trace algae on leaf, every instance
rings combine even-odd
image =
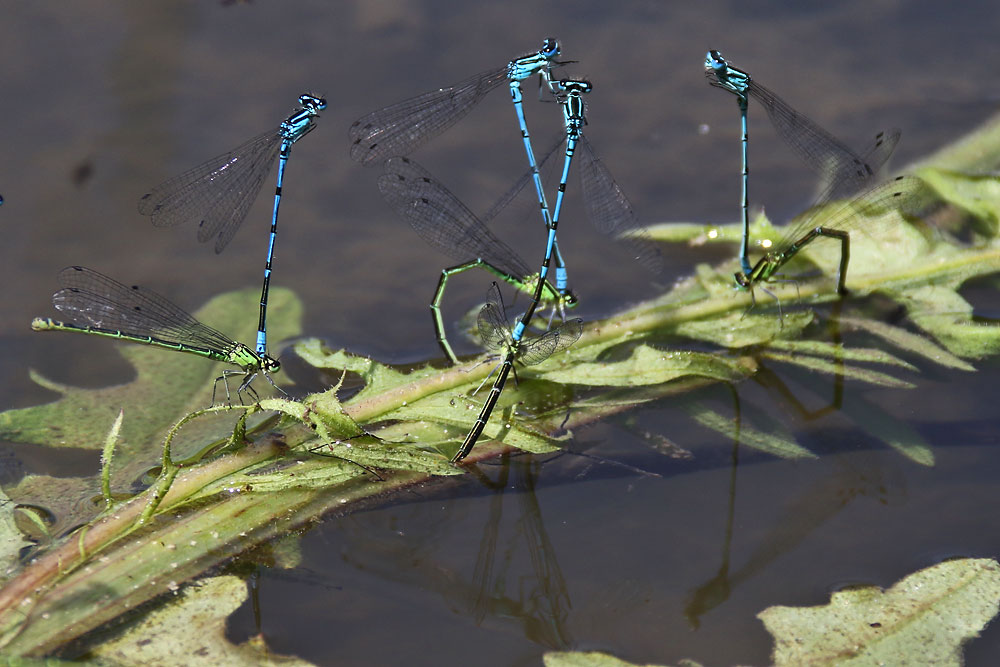
[[[772,658],[776,665],[829,665],[915,664],[962,665],[962,644],[975,636],[997,613],[1000,602],[1000,564],[991,559],[960,559],[940,563],[906,577],[885,591],[877,587],[859,587],[833,593],[829,604],[816,607],[770,607],[758,615],[776,641]]]
[[[14,504],[0,488],[0,583],[6,581],[15,570],[20,550],[31,543],[24,538],[22,531],[17,528],[14,513]]]
[[[980,323],[973,320],[973,307],[957,292],[946,287],[929,285],[899,291],[892,296],[906,306],[911,320],[923,330],[932,336],[953,354],[973,358],[980,358],[997,353],[1000,349],[1000,325],[993,323]]]
[[[266,645],[261,637],[253,638],[239,645],[232,644],[226,637],[226,620],[247,598],[247,584],[240,578],[233,576],[222,576],[202,580],[196,585],[184,586],[174,599],[150,613],[139,623],[120,636],[98,645],[90,654],[99,660],[121,665],[169,665],[208,666],[279,665],[283,667],[311,667],[313,663],[295,658],[276,654]]]
[[[545,667],[671,667],[666,665],[640,664],[622,660],[606,653],[594,651],[590,652],[553,652],[546,652],[543,657]],[[683,660],[677,663],[676,667],[701,667],[700,663],[688,660]]]

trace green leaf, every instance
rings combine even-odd
[[[926,182],[933,187],[942,199],[970,214],[985,224],[984,232],[990,236],[996,236],[1000,228],[1000,177],[994,174],[972,174],[949,169],[928,167],[918,170],[918,175]]]
[[[816,341],[808,340],[794,341],[776,340],[769,344],[769,349],[789,352],[795,355],[810,355],[828,358],[837,361],[853,361],[893,365],[912,370],[917,370],[915,366],[883,350],[870,348],[848,348],[840,344],[823,341]]]
[[[432,423],[444,428],[435,432],[443,436],[441,440],[431,440],[425,428],[417,441],[423,446],[429,447],[452,443],[457,444],[462,442],[480,412],[481,402],[462,393],[438,392],[416,403],[405,405],[384,415],[385,419],[405,421],[417,425]],[[483,439],[494,439],[527,452],[536,453],[548,453],[559,449],[546,436],[524,427],[519,422],[519,417],[512,412],[514,406],[519,404],[520,393],[510,388],[503,392],[494,410],[494,415],[484,431]],[[535,400],[542,400],[545,396],[537,395]]]
[[[799,336],[802,332],[814,319],[814,313],[808,310],[785,314],[781,319],[775,314],[749,314],[733,313],[717,319],[685,322],[677,326],[676,330],[678,334],[694,339],[711,342],[723,347],[733,349],[765,344],[774,340]]]
[[[643,665],[622,660],[608,654],[600,652],[557,652],[551,651],[543,654],[544,667],[662,667],[650,663]],[[682,660],[677,663],[677,667],[701,667],[700,663],[689,660]]]
[[[782,354],[771,352],[764,352],[761,356],[776,361],[800,366],[807,369],[833,375],[841,375],[845,377],[864,381],[876,385],[895,388],[913,389],[916,385],[873,370],[851,366],[833,361],[813,357],[798,355]]]
[[[402,385],[437,374],[441,371],[428,365],[402,373],[369,358],[353,355],[343,350],[330,351],[322,341],[315,339],[309,339],[295,343],[294,350],[301,358],[315,368],[342,370],[357,373],[365,382],[365,388],[354,398],[358,400],[389,391]]]
[[[900,328],[878,321],[847,317],[841,317],[839,323],[843,326],[863,330],[880,337],[900,348],[943,366],[968,371],[975,371],[974,367],[926,338]]]
[[[113,502],[111,490],[111,469],[114,450],[118,443],[121,428],[124,418],[124,410],[121,410],[118,415],[109,432],[106,439],[101,458],[101,490],[105,503],[105,509],[110,509]]]
[[[329,456],[320,461],[312,460],[308,456],[285,457],[278,462],[266,461],[226,478],[224,485],[226,489],[239,489],[262,493],[277,492],[291,488],[329,489],[366,474],[365,469],[347,460]],[[214,485],[205,488],[201,495],[206,496],[218,492],[218,487]],[[322,453],[325,449],[316,450]]]
[[[644,228],[650,238],[656,241],[673,243],[682,242],[687,242],[689,246],[695,247],[711,243],[723,242],[736,244],[742,240],[742,223],[729,223],[716,225],[701,223],[666,222],[648,225]],[[750,223],[750,234],[752,239],[760,239],[777,236],[776,229],[763,211]]]
[[[908,576],[886,591],[876,587],[861,587],[834,593],[828,605],[816,607],[771,607],[757,615],[776,641],[772,659],[774,665],[890,665],[907,664],[962,665],[961,645],[967,640],[978,636],[980,630],[997,614],[1000,597],[1000,565],[992,559],[962,559],[941,563]]]
[[[259,636],[239,645],[234,645],[226,637],[226,618],[247,599],[247,587],[245,581],[233,576],[223,576],[202,580],[196,585],[186,586],[176,599],[151,613],[121,636],[98,645],[92,652],[94,657],[120,665],[211,665],[215,666],[272,665],[308,667],[313,663],[273,653]],[[183,631],[184,627],[194,631]]]
[[[100,511],[99,475],[76,480],[29,477],[6,491],[20,503],[28,492],[37,500],[19,507],[14,520],[36,531],[37,556],[0,590],[0,643],[11,653],[46,654],[164,593],[165,583],[184,582],[233,555],[301,527],[332,508],[347,512],[352,502],[391,494],[435,475],[461,471],[445,461],[475,421],[484,399],[467,395],[489,373],[490,365],[399,369],[304,341],[295,348],[316,367],[360,374],[365,389],[341,403],[336,388],[301,401],[272,399],[257,405],[190,411],[205,406],[219,369],[201,358],[123,344],[123,354],[142,361],[135,381],[126,386],[87,392],[49,385],[66,394],[61,402],[0,415],[0,435],[19,442],[98,449],[122,406],[128,411],[116,447],[112,486],[134,495],[133,483],[159,464],[160,436],[187,414],[170,445],[183,453],[169,459],[156,483],[63,539],[63,534]],[[548,452],[560,443],[551,436],[668,397],[681,398],[711,383],[753,376],[760,356],[767,355],[828,373],[844,372],[871,381],[907,386],[870,365],[902,365],[894,355],[854,349],[842,351],[821,338],[812,310],[799,306],[833,299],[831,278],[769,284],[781,307],[760,290],[751,313],[752,293],[733,290],[734,258],[716,267],[703,265],[664,294],[587,326],[573,349],[523,373],[520,385],[509,382],[473,456],[488,456],[509,446]],[[1000,242],[992,239],[974,247],[956,247],[889,213],[867,218],[857,240],[848,284],[860,294],[877,292],[913,309],[914,321],[937,338],[955,355],[995,352],[998,328],[972,324],[967,308],[954,318],[957,290],[968,278],[1000,271]],[[732,420],[700,405],[688,408],[698,423],[779,456],[810,456],[777,424],[765,424],[754,414],[754,426],[734,434]],[[902,433],[890,419],[880,423],[853,400],[845,410],[911,459],[929,465],[934,455],[916,435]],[[830,269],[837,261],[837,244],[821,240],[800,255]],[[230,315],[251,333],[257,294],[240,294]],[[713,354],[667,352],[680,335],[723,348]],[[275,327],[298,333],[299,304],[278,316],[271,301]],[[937,346],[892,333],[893,341],[923,357]],[[755,240],[778,236],[762,215],[753,223]],[[319,452],[350,458],[381,469],[376,477],[361,467]],[[255,431],[269,411],[282,415],[268,421],[266,436]],[[223,319],[201,312],[207,322],[228,331]],[[363,428],[397,443],[358,436]],[[25,624],[24,604],[30,599],[32,623]],[[727,225],[716,237],[727,237],[736,229]],[[233,431],[231,411],[243,417]]]
[[[0,489],[0,582],[5,581],[10,575],[18,561],[20,550],[30,544],[22,535],[16,524],[14,503],[9,499],[2,489]]]
[[[890,210],[880,215],[866,217],[863,222],[855,224],[850,230],[850,261],[847,274],[849,289],[865,294],[868,284],[862,278],[900,273],[927,261],[933,247],[920,231],[908,222],[898,211]],[[841,259],[841,244],[834,239],[820,239],[805,246],[802,252],[828,275],[835,276]],[[818,226],[823,224],[822,213],[815,221]],[[834,210],[840,206],[839,202],[830,205],[829,210]]]
[[[695,403],[682,406],[696,422],[727,437],[732,438],[738,437],[741,445],[745,445],[772,455],[788,459],[816,458],[815,454],[794,442],[791,436],[782,432],[774,433],[767,433],[748,427],[740,425],[738,430],[731,417],[727,417],[699,403]]]
[[[390,470],[399,470],[437,475],[453,475],[462,474],[461,470],[457,468],[443,455],[425,451],[404,443],[384,443],[372,446],[343,441],[327,443],[323,450],[337,457],[366,466]]]
[[[735,360],[709,354],[685,351],[664,351],[645,345],[638,345],[629,358],[621,361],[578,363],[568,368],[547,372],[544,377],[550,381],[571,384],[611,386],[634,386],[660,384],[681,377],[693,375],[712,378],[727,382],[734,382],[745,378],[745,374]]]
[[[940,286],[922,286],[895,293],[893,297],[907,305],[910,318],[919,327],[934,337],[951,352],[956,355],[979,358],[995,354],[1000,350],[1000,326],[976,323],[972,318],[973,307],[953,290]]]
[[[169,426],[181,416],[211,402],[214,381],[226,366],[194,355],[135,344],[120,343],[120,353],[136,368],[136,378],[126,384],[102,389],[80,389],[58,384],[33,373],[32,378],[40,385],[63,395],[58,401],[44,405],[0,413],[0,437],[16,442],[61,447],[101,449],[109,425],[123,408],[130,416],[122,431],[117,453],[119,458],[131,459],[136,453],[149,454]],[[255,289],[216,296],[194,314],[198,319],[222,331],[238,333],[242,340],[251,340],[255,317],[259,302],[259,293]],[[273,289],[270,295],[271,335],[275,340],[300,334],[301,304],[288,289]],[[66,332],[45,332],[56,346],[60,335],[74,335]],[[94,337],[93,345],[116,345],[113,341]]]
[[[714,225],[702,223],[666,222],[647,225],[645,229],[651,239],[655,241],[670,243],[676,243],[687,242],[688,246],[697,247],[712,242],[722,241],[736,243],[740,241],[742,234],[742,225],[737,223]]]

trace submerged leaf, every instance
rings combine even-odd
[[[975,371],[974,367],[926,338],[887,323],[859,318],[841,317],[839,321],[841,325],[863,330],[880,337],[902,349],[920,356],[943,366],[968,371]]]
[[[97,502],[100,497],[100,483],[97,478],[57,477],[31,474],[26,476],[6,489],[10,496],[18,501],[15,516],[22,533],[36,542],[45,543],[90,520],[103,509],[103,503]]]
[[[29,545],[28,541],[23,538],[22,532],[18,530],[14,515],[14,504],[0,488],[0,582],[7,580],[18,560],[21,549]]]
[[[828,358],[837,361],[855,361],[893,365],[898,366],[911,370],[917,370],[915,366],[883,350],[870,348],[847,348],[840,344],[823,341],[804,340],[798,341],[792,341],[776,340],[769,345],[770,349],[786,351],[796,355],[804,354]]]
[[[860,396],[855,396],[844,403],[840,411],[849,416],[858,427],[897,451],[907,458],[921,465],[930,466],[934,465],[935,457],[930,444],[913,428],[905,422],[894,417],[881,406],[874,405]]]
[[[791,436],[782,432],[776,433],[767,433],[734,423],[733,419],[725,416],[699,403],[692,403],[683,406],[693,419],[700,424],[729,438],[738,438],[740,444],[748,446],[779,457],[789,459],[816,458],[815,454],[794,442]]]
[[[262,638],[255,638],[239,645],[232,644],[226,637],[226,624],[228,616],[245,602],[248,593],[245,581],[233,576],[222,576],[204,580],[195,585],[186,586],[180,596],[170,603],[150,613],[137,625],[130,628],[124,635],[101,644],[92,653],[99,660],[124,665],[152,664],[165,665],[277,665],[293,667],[309,667],[313,664],[296,658],[276,654],[265,645]],[[184,627],[196,631],[183,631]]]
[[[839,375],[881,386],[897,388],[913,388],[917,385],[893,377],[887,374],[869,369],[852,366],[839,362],[801,355],[783,354],[765,351],[760,356],[776,361],[800,366],[807,369],[834,375]]]
[[[962,665],[961,645],[967,640],[978,636],[980,630],[996,615],[1000,598],[1000,566],[992,559],[962,559],[941,563],[908,576],[886,591],[874,586],[834,592],[828,605],[816,607],[771,607],[757,614],[776,641],[772,658],[775,665],[834,664],[909,664]]]

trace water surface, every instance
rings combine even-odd
[[[854,146],[882,127],[901,127],[904,136],[893,163],[898,168],[971,129],[996,109],[995,3],[849,2],[810,8],[794,2],[514,2],[505,3],[385,2],[177,2],[7,3],[0,31],[2,229],[2,407],[31,406],[54,397],[28,380],[29,367],[61,382],[94,386],[127,381],[130,372],[108,341],[30,333],[31,316],[49,314],[58,269],[77,263],[153,288],[192,310],[215,293],[259,284],[270,201],[268,185],[236,238],[221,256],[196,243],[194,228],[155,230],[134,208],[147,188],[268,128],[286,116],[303,90],[324,93],[330,103],[315,131],[296,146],[288,169],[273,284],[293,288],[306,303],[305,333],[390,363],[438,357],[426,306],[445,258],[422,244],[377,196],[376,175],[348,158],[347,126],[373,109],[504,63],[553,35],[563,43],[568,73],[592,78],[587,134],[645,221],[729,222],[738,216],[738,121],[735,101],[704,82],[704,51],[713,47]],[[854,582],[885,585],[949,556],[996,556],[995,501],[998,361],[986,360],[974,375],[922,366],[915,391],[876,389],[848,381],[842,411],[809,420],[774,390],[750,381],[737,389],[747,423],[778,419],[821,458],[796,464],[733,448],[733,441],[696,426],[682,409],[666,401],[575,434],[572,449],[601,457],[516,458],[483,469],[491,485],[472,480],[420,489],[387,506],[328,521],[304,536],[305,563],[292,573],[264,572],[260,586],[261,627],[274,649],[328,664],[536,664],[548,648],[600,648],[639,662],[671,662],[687,656],[708,664],[767,664],[770,642],[755,614],[769,605],[821,605],[836,587]],[[415,156],[477,211],[483,211],[523,168],[523,154],[507,95],[500,89],[458,125]],[[582,223],[572,190],[560,237],[587,320],[662,290]],[[780,220],[808,203],[814,183],[759,113],[751,117],[752,202]],[[926,469],[900,457],[854,425],[850,406],[873,406],[910,425],[934,447],[937,465]],[[772,370],[813,411],[829,404],[833,381],[773,364]],[[666,248],[667,284],[701,262],[721,260],[727,248]],[[482,299],[489,279],[468,274],[450,287],[447,307],[451,322]],[[498,232],[534,263],[541,228],[500,221]],[[528,118],[542,143],[560,127],[558,109],[531,104]],[[13,446],[21,470],[54,471],[54,458]],[[640,433],[662,434],[692,456],[674,459],[654,452]],[[970,664],[985,664],[1000,642],[992,628],[968,652]],[[231,621],[236,639],[257,631],[248,606]],[[996,312],[994,284],[973,291],[977,309]],[[704,393],[720,412],[733,409],[732,393],[720,387]],[[96,455],[72,461],[82,474],[96,469]],[[870,313],[879,303],[850,305]],[[846,344],[874,343],[848,335]]]

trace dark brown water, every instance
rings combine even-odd
[[[368,2],[256,2],[245,3],[173,2],[5,3],[0,28],[2,255],[2,408],[32,405],[53,398],[28,380],[29,367],[61,382],[95,386],[127,380],[129,371],[108,341],[31,334],[30,317],[50,313],[57,270],[78,263],[154,288],[191,310],[219,291],[259,285],[271,201],[268,184],[240,232],[221,257],[195,242],[194,228],[155,230],[136,210],[136,199],[151,186],[280,122],[304,90],[324,93],[330,103],[315,131],[296,146],[287,173],[273,284],[295,289],[306,303],[305,333],[386,361],[418,361],[438,356],[426,307],[444,259],[392,215],[375,188],[376,175],[348,159],[347,126],[370,110],[504,63],[555,35],[574,64],[566,71],[592,78],[587,134],[645,221],[732,221],[739,201],[738,120],[734,99],[704,82],[704,51],[714,47],[824,126],[855,144],[884,126],[904,130],[893,164],[901,166],[972,128],[996,109],[996,3],[848,2],[808,8],[797,2]],[[423,489],[390,507],[327,522],[304,538],[305,567],[290,574],[264,573],[260,591],[263,630],[274,648],[327,664],[536,664],[546,648],[602,648],[638,662],[670,662],[687,656],[709,664],[766,664],[770,642],[755,614],[771,604],[823,604],[835,587],[858,582],[884,585],[949,556],[996,556],[996,392],[1000,363],[990,359],[974,375],[922,367],[918,390],[878,390],[848,382],[844,409],[871,404],[907,422],[935,447],[936,467],[920,468],[856,429],[843,413],[803,420],[772,391],[748,382],[738,390],[744,415],[777,418],[821,459],[793,464],[742,451],[734,474],[732,442],[695,426],[682,410],[665,403],[578,433],[572,447],[652,472],[569,456],[541,464],[523,457],[485,470],[500,488]],[[523,152],[505,90],[498,90],[463,121],[415,155],[476,211],[482,211],[523,170]],[[560,237],[585,319],[599,317],[659,289],[591,229],[563,225]],[[759,113],[751,118],[752,199],[779,220],[807,203],[813,182]],[[812,408],[828,403],[832,381],[778,366],[773,369]],[[467,274],[449,289],[449,312],[462,313],[480,300],[489,280]],[[716,251],[667,248],[668,282],[721,255]],[[695,454],[691,461],[652,454],[635,432],[659,433]],[[532,104],[528,118],[542,145],[559,127],[558,112]],[[534,262],[538,232],[509,225],[498,230]],[[970,664],[988,664],[1000,647],[995,629],[969,647]],[[986,283],[969,295],[987,315],[998,302]],[[245,609],[231,623],[234,638],[254,632],[253,616]],[[722,388],[704,394],[721,411],[732,410],[732,395]],[[47,469],[44,455],[28,455],[28,469]]]

